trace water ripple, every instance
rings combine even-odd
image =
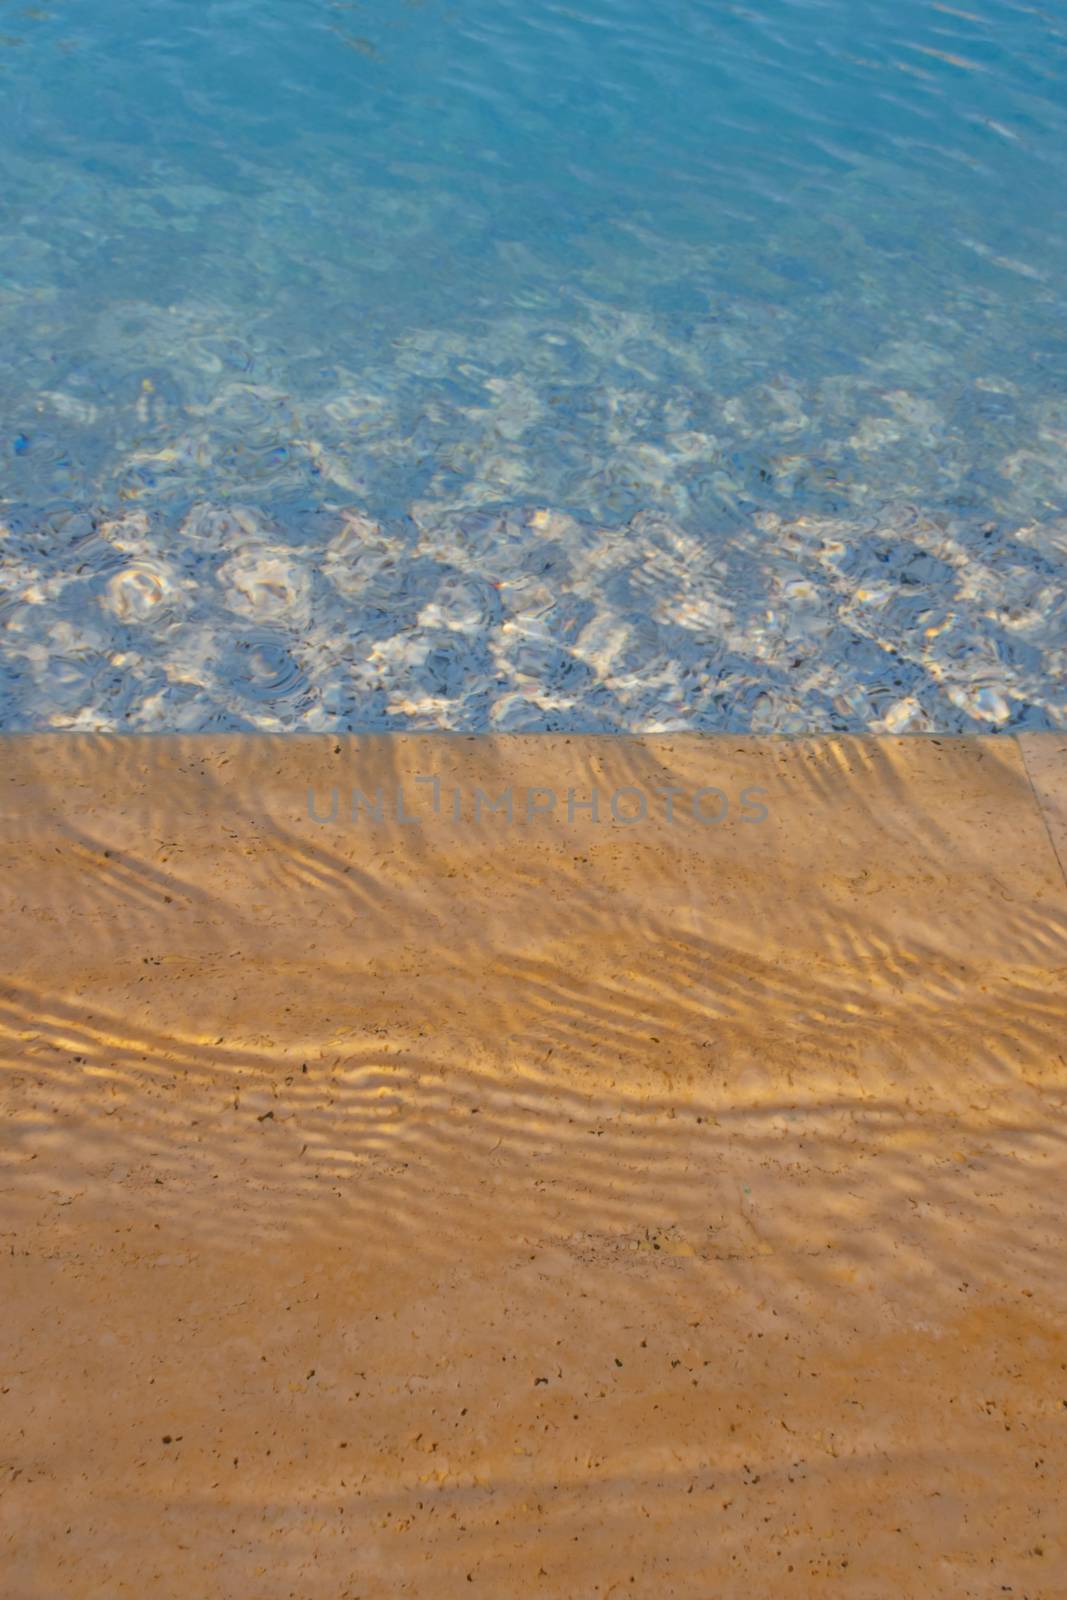
[[[1067,548],[1065,231],[1048,198],[1067,188],[1064,27],[1052,13],[983,0],[961,7],[826,0],[652,10],[633,1],[380,5],[357,25],[323,0],[223,8],[207,28],[173,0],[160,0],[134,26],[102,14],[80,25],[74,50],[61,14],[28,13],[4,62],[5,202],[0,218],[0,724],[170,727],[224,715],[256,727],[573,726],[606,727],[984,729],[1064,726]],[[265,628],[270,670],[215,639]],[[67,631],[85,626],[96,667],[85,666]]]

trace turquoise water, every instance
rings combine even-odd
[[[427,0],[65,0],[0,4],[0,724],[4,727],[883,730],[1067,727],[1067,94],[1067,19],[1061,7],[969,0],[950,5],[905,0],[589,1]]]

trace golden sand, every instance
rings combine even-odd
[[[1067,740],[1013,739],[389,738],[11,738],[0,742],[0,871],[3,1225],[0,1564],[3,1600],[393,1600],[733,1599],[1067,1596],[1067,1148],[1067,886]]]

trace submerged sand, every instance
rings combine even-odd
[[[1067,743],[1062,739],[451,738],[391,738],[23,738],[0,741],[0,1017],[3,1213],[0,1555],[5,1600],[139,1596],[289,1600],[740,1597],[1067,1595],[1067,1225],[1067,885]]]

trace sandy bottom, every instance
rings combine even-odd
[[[1066,845],[1067,745],[1047,740],[448,739],[31,738],[0,741],[0,1016],[3,1224],[0,1540],[4,1599],[375,1600],[863,1597],[1067,1596],[1067,1148],[1067,891],[1055,849]]]

